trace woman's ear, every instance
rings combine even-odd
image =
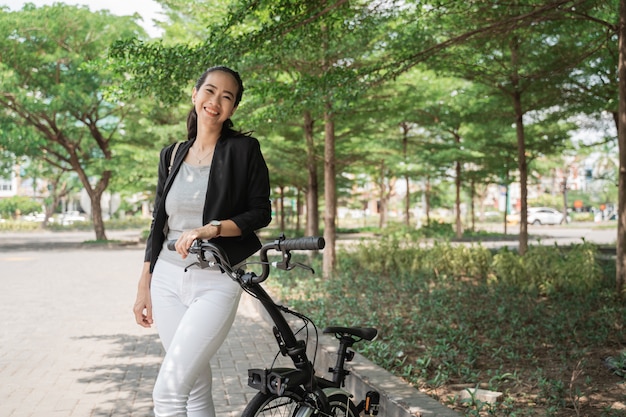
[[[197,91],[195,87],[193,87],[192,94],[191,99],[192,97],[192,104],[195,104],[195,100],[197,92]]]
[[[233,108],[231,112],[230,117],[232,117],[236,111],[238,107],[239,106],[237,106]]]

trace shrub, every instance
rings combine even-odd
[[[489,415],[538,415],[546,405],[566,415],[575,381],[565,390],[562,381],[570,381],[576,365],[610,351],[616,368],[621,369],[625,359],[615,349],[621,349],[624,306],[601,270],[594,245],[584,244],[569,247],[531,246],[524,257],[509,249],[503,249],[494,254],[480,246],[466,247],[443,243],[426,246],[422,242],[393,238],[385,238],[339,252],[337,273],[330,279],[312,278],[309,273],[292,272],[279,279],[269,280],[267,284],[280,291],[279,298],[300,312],[306,312],[318,325],[375,326],[381,332],[375,342],[357,346],[369,359],[427,392],[447,394],[458,391],[458,386],[476,386],[489,382],[489,389],[504,392],[504,398]],[[609,378],[608,373],[592,371],[581,389],[582,395],[593,394],[598,382],[594,377]],[[477,410],[456,405],[471,415]],[[594,370],[602,365],[589,363]]]
[[[9,232],[14,232],[33,231],[37,230],[41,227],[41,223],[37,222],[18,221],[10,220],[4,222],[0,222],[0,231]]]
[[[11,218],[15,219],[19,215],[27,215],[36,213],[42,211],[42,207],[40,203],[30,198],[23,196],[14,196],[12,197],[0,199],[0,217],[7,218]]]
[[[560,248],[556,246],[531,246],[523,257],[504,249],[494,256],[493,272],[498,279],[511,285],[518,286],[521,290],[530,291],[536,290],[543,295],[549,295],[558,293],[577,294],[582,294],[598,286],[602,279],[602,268],[596,256],[597,252],[596,246],[588,243],[583,243],[567,248]]]

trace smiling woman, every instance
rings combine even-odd
[[[266,226],[271,220],[269,173],[257,139],[234,129],[230,118],[235,113],[244,92],[243,82],[238,72],[222,65],[207,69],[199,78],[191,93],[192,106],[187,119],[187,141],[167,146],[161,152],[152,226],[147,241],[143,270],[140,277],[134,311],[136,323],[144,327],[151,327],[155,322],[166,353],[153,390],[154,412],[155,417],[174,416],[215,417],[212,393],[211,359],[226,338],[235,316],[241,292],[239,285],[230,279],[224,279],[219,268],[199,269],[194,261],[188,259],[190,247],[196,240],[209,240],[222,248],[232,264],[239,264],[262,247],[255,231]]]
[[[163,10],[160,4],[153,0],[136,0],[132,1],[122,0],[65,0],[61,1],[55,0],[11,0],[8,5],[9,9],[15,11],[21,9],[25,4],[30,3],[38,7],[60,3],[71,5],[78,5],[88,7],[91,11],[106,10],[115,15],[122,16],[138,15],[139,19],[138,23],[144,28],[149,36],[153,38],[157,38],[161,36],[163,31],[155,24],[155,20],[163,20]]]

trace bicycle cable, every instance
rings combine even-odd
[[[223,258],[220,253],[214,251],[210,251],[214,258],[213,262],[208,261],[209,265],[214,262],[219,267],[232,279],[238,282],[243,290],[249,295],[261,302],[261,298],[250,290],[240,278],[244,273],[244,268],[251,265],[272,266],[272,262],[265,262],[259,261],[249,262],[245,262],[237,266],[236,270],[230,266],[228,260]],[[265,301],[271,303],[278,309],[284,313],[291,315],[302,320],[303,326],[294,333],[295,336],[306,328],[305,345],[308,346],[310,338],[309,331],[309,323],[312,325],[315,332],[315,346],[312,364],[314,368],[317,358],[317,352],[319,348],[319,334],[318,327],[312,319],[302,313],[294,311],[282,305],[277,304],[268,294]],[[280,350],[275,356],[271,366],[273,367],[280,353]],[[310,383],[312,383],[315,377],[312,372]],[[200,253],[196,253],[196,256],[200,257]],[[201,252],[203,248],[199,248]],[[201,259],[204,260],[203,256]]]

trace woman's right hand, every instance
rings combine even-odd
[[[153,323],[152,306],[150,288],[151,275],[149,271],[149,263],[146,263],[139,283],[136,300],[133,309],[133,314],[134,312],[136,323],[145,328],[150,328]]]

